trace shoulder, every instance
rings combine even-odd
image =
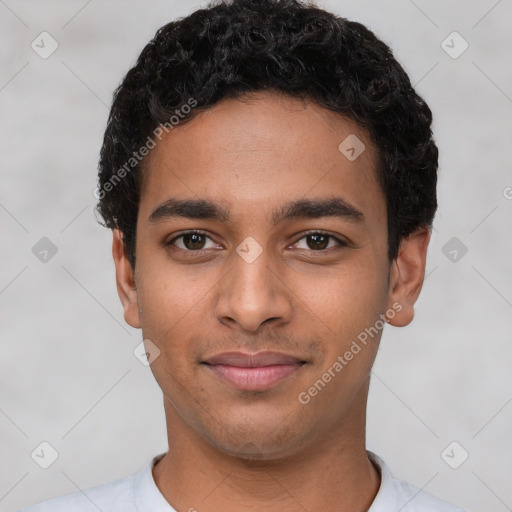
[[[98,512],[99,509],[105,512],[131,512],[136,510],[135,507],[133,493],[133,483],[135,476],[132,475],[112,482],[87,489],[83,491],[78,491],[41,502],[18,511],[19,512]]]
[[[381,485],[377,494],[368,512],[389,512],[399,510],[402,512],[466,512],[461,509],[454,506],[409,483],[397,480],[392,475],[389,469],[383,460],[372,452],[367,451],[369,457],[378,468],[381,475]]]
[[[461,509],[454,506],[436,497],[431,494],[405,482],[394,480],[396,486],[400,496],[402,512],[466,512]]]

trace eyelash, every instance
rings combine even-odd
[[[201,235],[213,241],[207,234],[205,231],[199,230],[189,230],[182,233],[174,238],[168,242],[164,243],[166,247],[170,246],[177,250],[187,253],[191,254],[196,253],[200,253],[206,250],[203,249],[195,250],[184,249],[174,246],[174,242],[187,235],[191,235],[196,234]],[[305,233],[294,243],[291,245],[295,245],[305,238],[310,235],[322,235],[334,240],[338,243],[338,249],[342,247],[348,246],[348,244],[344,241],[327,232],[320,230],[313,230]],[[330,248],[315,250],[309,249],[310,252],[317,253],[324,253],[334,248],[332,247]]]

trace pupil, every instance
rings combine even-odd
[[[204,244],[203,236],[199,234],[189,234],[184,236],[184,242],[185,246],[189,249],[200,249],[202,245],[202,243]],[[188,241],[192,240],[191,244],[186,243],[188,239]]]
[[[325,235],[319,234],[315,234],[313,235],[307,235],[311,238],[309,239],[314,239],[317,243],[319,240],[319,238],[324,238],[323,243],[318,244],[316,243],[315,242],[314,247],[309,247],[315,249],[324,249],[327,247],[328,243],[328,237]]]

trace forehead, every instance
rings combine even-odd
[[[163,203],[171,197],[185,199],[213,199],[229,213],[230,222],[247,212],[274,210],[291,200],[325,197],[341,197],[360,211],[373,210],[378,215],[386,214],[384,197],[377,178],[377,151],[367,132],[352,120],[312,103],[273,93],[255,93],[245,98],[225,100],[198,114],[190,121],[179,125],[167,134],[150,153],[144,165],[144,180],[139,215],[148,218],[157,204]]]

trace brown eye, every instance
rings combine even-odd
[[[316,250],[322,250],[328,247],[329,239],[330,237],[325,235],[319,234],[311,234],[313,235],[308,235],[307,234],[306,239],[310,241],[312,243],[308,243],[308,245],[311,249]]]
[[[295,245],[299,245],[301,241],[306,240],[305,247],[298,247],[299,249],[303,249],[315,251],[322,251],[336,246],[336,244],[339,246],[346,246],[346,243],[334,236],[327,233],[317,232],[311,232],[302,237]],[[334,246],[330,244],[331,240],[335,242]]]
[[[195,233],[190,234],[182,235],[183,244],[187,249],[194,250],[202,249],[204,245],[205,241],[205,236]]]
[[[172,240],[165,245],[169,246],[173,246],[185,251],[191,252],[203,250],[212,247],[205,247],[205,245],[209,239],[211,238],[201,232],[197,231],[191,231],[183,233]]]

